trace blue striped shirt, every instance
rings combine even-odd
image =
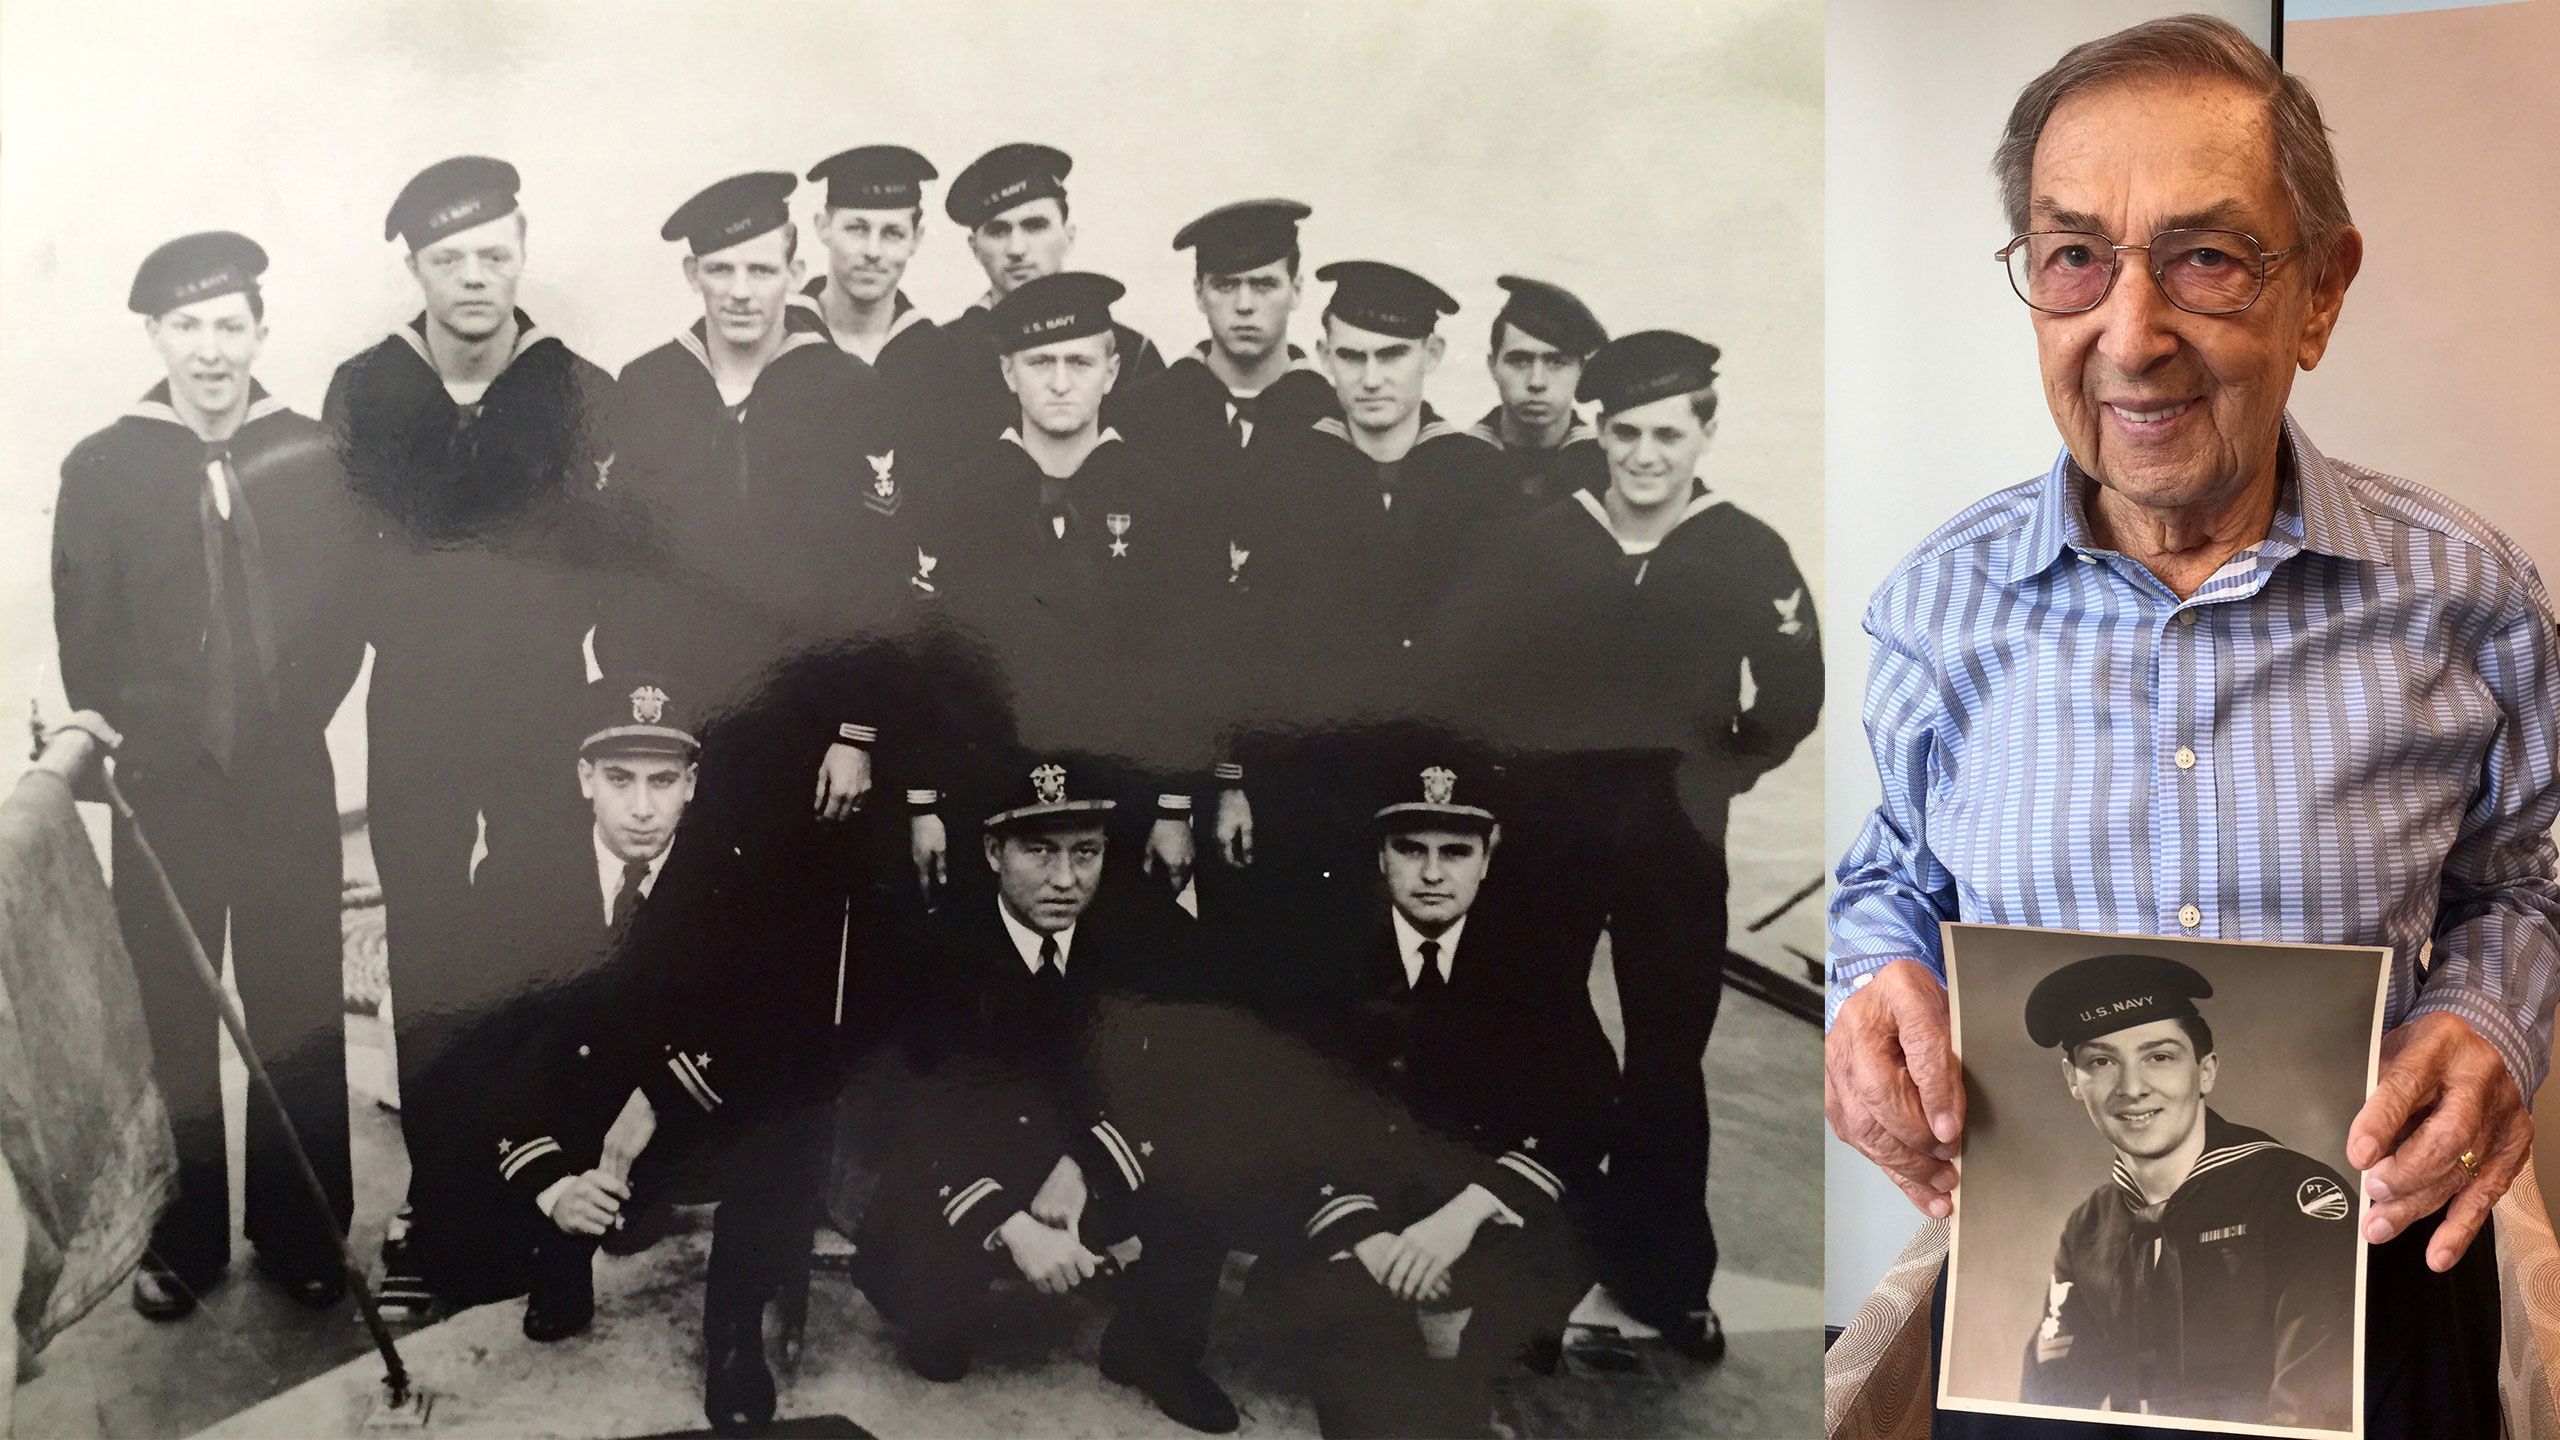
[[[2440,1011],[2459,1015],[2496,1048],[2529,1100],[2548,1069],[2560,975],[2560,892],[2550,831],[2560,807],[2554,724],[2560,724],[2560,660],[2550,602],[2530,559],[2485,520],[2428,489],[2323,457],[2287,416],[2283,492],[2268,538],[2236,555],[2184,602],[2137,562],[2092,542],[2067,451],[2042,478],[1989,495],[1940,528],[1890,574],[1865,614],[1875,648],[1864,713],[1883,798],[1839,864],[1830,912],[1830,1014],[1871,973],[1899,957],[1942,971],[1941,920],[2261,941],[2387,945],[2395,952],[2385,1024]]]

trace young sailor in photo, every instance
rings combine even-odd
[[[417,1079],[472,1018],[444,1004],[444,996],[493,988],[456,977],[454,966],[502,959],[459,956],[474,855],[540,845],[577,828],[577,808],[549,764],[574,717],[612,551],[606,504],[614,460],[611,379],[515,304],[530,250],[517,169],[500,159],[461,155],[427,167],[401,188],[384,219],[383,238],[400,240],[424,303],[416,316],[336,369],[323,409],[357,502],[366,551],[350,606],[375,653],[366,701],[368,838],[382,888],[412,1195],[384,1253],[386,1308],[402,1318],[421,1318],[429,1301],[407,1246],[433,1243],[435,1185],[476,1165],[464,1116]]]
[[[1817,724],[1823,691],[1820,643],[1806,583],[1777,532],[1710,489],[1700,475],[1717,408],[1715,347],[1677,332],[1647,330],[1608,343],[1586,368],[1579,395],[1598,403],[1607,492],[1578,491],[1510,525],[1444,607],[1433,682],[1435,713],[1476,723],[1516,760],[1520,777],[1519,860],[1552,884],[1551,903],[1581,931],[1583,965],[1605,930],[1626,1026],[1625,1073],[1609,1179],[1611,1214],[1603,1229],[1605,1275],[1617,1300],[1691,1356],[1716,1359],[1724,1340],[1707,1298],[1717,1253],[1703,1198],[1711,1132],[1701,1064],[1721,999],[1727,922],[1725,839],[1731,800],[1790,755]]]
[[[2212,1029],[2193,1002],[2212,996],[2211,984],[2190,966],[2159,956],[2127,952],[2075,961],[2040,980],[2025,1004],[2026,1029],[2037,1046],[2060,1051],[2064,1082],[2114,1152],[2113,1173],[2064,1221],[2039,1325],[2025,1347],[2021,1400],[2034,1403],[2209,1420],[2344,1430],[2352,1423],[2356,1236],[2354,1196],[2336,1171],[2209,1107],[2221,1067]]]
[[[1506,274],[1497,282],[1510,296],[1492,324],[1488,364],[1500,401],[1469,430],[1504,452],[1501,469],[1512,490],[1514,507],[1525,513],[1579,489],[1600,490],[1606,486],[1606,464],[1595,445],[1597,430],[1582,418],[1577,408],[1579,382],[1587,362],[1609,338],[1598,320],[1578,298],[1560,286]]]
[[[98,712],[122,735],[113,770],[210,959],[225,962],[287,1118],[252,1093],[246,1111],[245,1229],[259,1268],[304,1306],[331,1306],[346,1288],[337,1242],[353,1212],[338,906],[342,859],[333,773],[323,732],[357,674],[363,639],[348,622],[345,588],[353,568],[353,521],[325,430],[268,394],[252,376],[267,332],[262,247],[235,232],[201,232],[160,245],[139,266],[127,300],[168,374],[115,422],[83,439],[64,462],[54,520],[52,572],[59,665],[70,706]],[[114,908],[133,967],[178,1159],[175,1192],[158,1221],[132,1291],[136,1308],[155,1321],[187,1315],[230,1260],[230,1195],[217,1016],[139,850],[135,829],[120,818],[112,826]],[[286,1145],[285,1123],[298,1133],[329,1201],[318,1211]]]
[[[1177,892],[1193,869],[1192,796],[1203,776],[1174,743],[1171,656],[1185,605],[1175,577],[1202,564],[1187,552],[1159,474],[1101,416],[1119,371],[1111,306],[1124,292],[1117,280],[1082,272],[1063,272],[1029,281],[999,302],[991,319],[1016,405],[1015,421],[1001,435],[971,446],[928,503],[915,588],[934,611],[932,690],[937,721],[929,770],[910,791],[912,854],[928,894],[949,876],[945,855],[974,849],[965,829],[987,783],[1010,783],[985,762],[1015,744],[1109,758],[1125,802],[1126,843]]]

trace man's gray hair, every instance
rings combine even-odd
[[[2286,73],[2244,31],[2216,16],[2189,14],[2146,22],[2075,47],[2022,90],[2005,125],[1992,165],[2007,219],[2014,233],[2031,228],[2031,167],[2040,136],[2055,109],[2074,91],[2125,81],[2166,78],[2226,78],[2253,90],[2266,102],[2275,151],[2275,165],[2315,271],[2330,257],[2339,233],[2351,224],[2336,158],[2315,99],[2301,79]],[[2259,237],[2273,248],[2278,237]]]

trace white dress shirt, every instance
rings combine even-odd
[[[1456,950],[1466,921],[1463,915],[1439,936],[1424,936],[1401,911],[1391,907],[1390,913],[1400,956],[1409,988],[1418,985],[1423,963],[1420,947],[1427,940],[1436,940],[1439,946],[1436,967],[1444,983],[1450,979]]]

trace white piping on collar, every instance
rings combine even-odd
[[[123,412],[127,417],[154,421],[192,429],[171,403],[151,399],[148,393]],[[287,409],[283,402],[272,394],[255,395],[239,423],[244,429],[249,423],[274,415]]]
[[[833,341],[822,331],[800,330],[786,330],[784,341],[764,363],[767,368],[784,355],[808,345],[823,345],[833,348]],[[717,378],[702,338],[697,332],[697,327],[688,327],[679,333],[677,342],[702,365],[706,374],[717,382]],[[761,379],[761,368],[756,379]]]
[[[1096,438],[1095,450],[1108,443],[1123,443],[1123,438],[1114,426],[1105,426]],[[1028,448],[1021,436],[1019,426],[1007,426],[999,437],[1004,441],[1011,443],[1028,454]]]

